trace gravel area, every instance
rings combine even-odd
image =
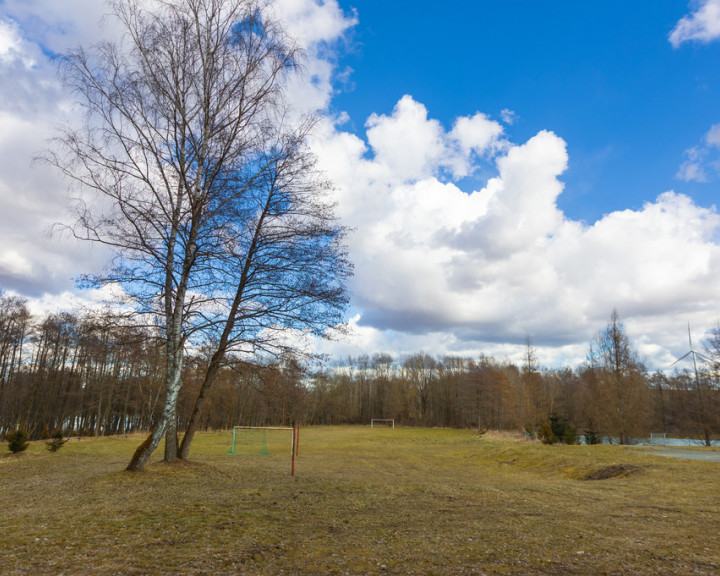
[[[720,451],[713,451],[695,450],[683,448],[677,448],[664,446],[662,447],[643,447],[637,449],[650,452],[655,455],[673,458],[699,460],[709,462],[720,462]]]

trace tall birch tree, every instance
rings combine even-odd
[[[72,230],[78,237],[111,246],[117,256],[104,273],[88,279],[92,282],[121,284],[139,312],[153,319],[161,331],[165,350],[165,406],[147,438],[137,450],[127,469],[140,470],[164,437],[166,462],[177,459],[177,405],[181,384],[184,350],[195,335],[218,326],[218,319],[207,311],[224,306],[229,288],[221,274],[239,261],[232,255],[239,245],[234,239],[249,218],[258,187],[265,187],[280,163],[289,158],[303,158],[299,152],[310,125],[307,121],[290,122],[283,88],[287,75],[298,68],[298,51],[268,14],[267,6],[255,0],[110,0],[111,14],[125,32],[121,40],[69,53],[63,60],[64,77],[86,112],[85,126],[64,128],[47,160],[75,180],[86,193],[74,204],[77,218]]]

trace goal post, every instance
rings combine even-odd
[[[394,419],[371,419],[371,429],[373,429],[374,428],[376,423],[385,425],[394,429],[395,427]]]
[[[666,433],[654,433],[650,432],[650,445],[663,445],[667,444],[667,440]]]
[[[293,427],[274,427],[252,426],[233,426],[232,446],[228,453],[234,453],[239,452],[264,455],[270,455],[268,439],[268,433],[274,431],[286,431],[290,432],[290,449],[293,450],[294,438]]]
[[[232,446],[228,453],[233,454],[237,452],[241,452],[246,454],[267,455],[273,454],[269,451],[268,433],[276,431],[290,432],[291,476],[294,476],[295,468],[295,458],[299,451],[299,424],[293,424],[293,427],[269,426],[265,427],[261,426],[233,426]]]

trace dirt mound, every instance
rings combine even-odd
[[[614,465],[606,466],[599,469],[588,472],[583,478],[585,480],[603,480],[613,478],[630,476],[642,470],[641,466],[625,464],[618,464]]]

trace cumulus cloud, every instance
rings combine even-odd
[[[18,51],[20,40],[16,25],[10,20],[6,20],[0,19],[0,60],[5,61],[11,60]]]
[[[62,91],[53,57],[55,53],[75,46],[80,42],[94,43],[102,37],[97,22],[106,8],[103,3],[74,0],[62,4],[48,0],[34,0],[28,1],[6,0],[0,8],[0,104],[0,194],[3,206],[0,218],[0,287],[39,299],[44,294],[59,294],[72,291],[74,278],[89,268],[100,269],[108,257],[102,250],[96,250],[64,236],[49,234],[53,224],[64,219],[67,191],[59,176],[46,168],[33,163],[33,158],[47,146],[56,126],[69,118],[71,97]]]
[[[473,117],[462,117],[457,119],[449,135],[450,143],[455,148],[447,160],[447,164],[455,178],[461,178],[473,173],[473,160],[476,155],[480,156],[491,155],[501,149],[505,144],[503,137],[504,128],[496,121],[491,119],[486,115],[478,112]]]
[[[94,2],[87,0],[64,0],[60,2],[53,0],[3,0],[2,11],[22,28],[25,41],[40,47],[45,56],[62,53],[79,45],[88,46],[106,38],[116,35],[118,31],[111,20],[106,19],[109,9],[105,2]]]
[[[342,42],[347,31],[357,23],[357,15],[353,13],[344,13],[336,0],[317,1],[313,0],[278,0],[274,5],[275,13],[289,35],[305,52],[302,70],[291,81],[287,91],[293,95],[293,103],[301,112],[326,110],[334,92],[335,79],[347,71],[337,71],[334,47]]]
[[[55,301],[52,294],[72,294],[74,279],[82,273],[99,271],[111,256],[106,251],[58,234],[49,235],[54,223],[67,220],[67,185],[56,172],[33,162],[33,158],[45,149],[57,126],[73,119],[78,112],[73,104],[73,96],[64,91],[58,78],[54,56],[80,46],[89,47],[104,39],[119,37],[114,20],[106,18],[109,9],[106,3],[93,0],[4,0],[0,5],[0,169],[0,197],[3,207],[0,217],[0,287],[37,299],[46,306]],[[356,20],[354,14],[345,15],[335,0],[278,0],[276,7],[279,17],[307,55],[305,64],[312,81],[303,84],[299,78],[293,79],[289,90],[299,113],[323,109],[331,99],[333,66],[330,48]]]
[[[590,224],[570,220],[557,206],[569,157],[565,141],[552,131],[541,131],[522,142],[512,142],[505,129],[517,118],[514,112],[502,109],[499,121],[480,111],[471,111],[445,126],[420,102],[406,94],[392,110],[378,110],[366,120],[364,135],[349,133],[327,116],[319,125],[314,145],[323,168],[337,186],[338,215],[353,231],[348,241],[356,273],[352,283],[354,337],[320,347],[335,354],[389,352],[395,355],[420,351],[464,355],[483,353],[511,359],[521,352],[525,336],[531,334],[544,364],[559,364],[581,360],[594,333],[604,326],[612,309],[617,307],[640,351],[653,366],[664,366],[683,353],[687,321],[700,328],[712,326],[719,303],[715,290],[720,281],[719,217],[714,208],[699,207],[686,196],[667,191],[637,210],[616,211]],[[66,190],[56,174],[30,164],[31,157],[44,147],[56,124],[74,110],[58,83],[50,56],[81,43],[87,45],[114,31],[96,26],[107,7],[93,0],[5,0],[0,9],[0,180],[0,286],[31,297],[38,309],[73,305],[72,277],[99,269],[108,256],[65,238],[48,239],[47,228],[64,214]],[[309,80],[295,79],[290,91],[300,110],[327,110],[338,72],[332,50],[357,20],[355,15],[343,13],[336,1],[279,0],[276,10],[306,51]],[[714,125],[687,157],[678,177],[695,179],[715,177],[720,125]],[[716,1],[701,4],[673,30],[674,43],[708,38]],[[490,173],[491,177],[469,191],[466,176]],[[90,302],[101,295],[85,294]]]
[[[712,42],[720,37],[720,0],[701,0],[698,2],[694,2],[695,8],[692,13],[682,18],[671,32],[669,36],[669,40],[676,49],[683,43],[690,41],[696,41],[704,43]]]
[[[359,346],[405,351],[410,347],[448,353],[484,352],[511,356],[519,351],[528,333],[542,349],[543,359],[582,361],[590,338],[603,326],[613,308],[617,308],[638,340],[641,353],[657,366],[672,356],[667,348],[677,340],[674,330],[689,321],[705,322],[718,303],[715,288],[720,280],[718,235],[720,218],[714,209],[699,207],[689,197],[667,191],[638,210],[615,211],[590,225],[568,219],[556,205],[564,187],[562,176],[569,162],[565,142],[553,132],[542,131],[524,142],[491,146],[503,133],[484,116],[459,117],[449,132],[419,103],[405,95],[390,115],[374,114],[367,123],[366,141],[328,126],[317,148],[324,166],[338,186],[338,203],[345,222],[356,229],[349,242],[357,272],[351,289],[358,316],[353,319]],[[449,157],[472,170],[491,163],[497,172],[482,188],[466,194],[446,175]],[[710,130],[707,142],[713,141],[717,131]]]
[[[376,168],[387,174],[387,178],[397,181],[420,180],[446,170],[455,178],[461,178],[471,173],[476,156],[492,154],[503,147],[503,126],[481,113],[457,119],[451,131],[447,132],[437,120],[428,118],[428,112],[424,105],[416,101],[409,95],[405,95],[398,102],[390,115],[373,113],[366,122],[368,144],[372,147]]]
[[[371,115],[366,124],[368,141],[374,152],[376,163],[384,168],[389,177],[393,177],[399,180],[420,179],[429,175],[438,165],[444,151],[442,126],[436,120],[428,120],[427,111],[423,105],[414,101],[410,96],[404,96],[397,104],[391,116],[376,114]]]

